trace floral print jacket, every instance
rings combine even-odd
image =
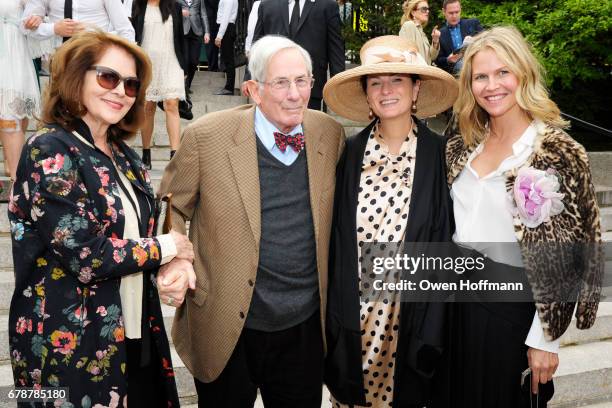
[[[163,407],[179,406],[168,342],[163,325],[162,315],[154,278],[161,261],[160,246],[156,238],[152,238],[155,204],[148,174],[137,155],[123,142],[112,142],[113,160],[130,181],[138,199],[140,215],[141,240],[122,239],[125,220],[116,170],[110,158],[95,146],[87,125],[80,121],[74,133],[54,125],[42,129],[28,141],[23,150],[9,204],[16,286],[11,303],[9,322],[10,351],[15,384],[19,387],[69,387],[69,400],[55,405],[69,407],[125,407],[127,391],[125,339],[119,290],[122,276],[144,271],[143,342],[155,347],[160,359],[149,363],[163,375],[168,401],[160,402]]]

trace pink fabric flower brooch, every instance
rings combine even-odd
[[[514,184],[510,197],[512,214],[519,216],[523,224],[529,228],[535,228],[544,222],[548,222],[552,216],[560,214],[564,209],[564,205],[562,201],[564,194],[558,192],[560,187],[559,179],[556,173],[552,168],[546,171],[534,169],[533,167],[524,167],[519,169]]]

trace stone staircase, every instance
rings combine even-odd
[[[607,293],[609,303],[601,303],[595,327],[587,331],[578,331],[573,324],[562,338],[562,347],[560,353],[560,366],[555,377],[556,393],[551,408],[565,408],[583,406],[594,408],[612,407],[612,293]],[[6,216],[7,203],[0,203],[0,407],[15,407],[14,403],[7,400],[7,392],[12,386],[12,374],[10,365],[8,345],[8,312],[14,286],[13,265],[10,236],[10,230]],[[224,75],[219,73],[197,72],[192,88],[196,91],[192,96],[194,118],[199,117],[207,113],[247,103],[247,99],[241,96],[216,96],[212,93],[224,86]],[[164,113],[158,110],[156,115],[154,141],[152,148],[153,169],[151,173],[153,185],[157,188],[169,157],[169,144],[165,126]],[[600,163],[597,193],[602,212],[602,221],[605,233],[604,238],[612,245],[612,187],[603,187],[603,185],[612,185],[612,179],[609,175],[612,165],[607,166],[605,155]],[[196,407],[196,396],[192,378],[171,344],[172,358],[176,373],[176,379],[182,406]],[[345,128],[347,135],[353,135],[363,128],[362,124],[335,117]],[[169,339],[175,309],[162,304],[164,320]],[[136,136],[130,143],[140,154],[141,144],[140,137]],[[330,407],[328,391],[324,388],[323,407]],[[442,124],[432,119],[430,126],[440,132]],[[608,251],[607,258],[608,270],[612,269],[612,251]],[[7,178],[0,178],[0,189],[7,184]],[[255,407],[262,408],[263,404],[259,398]],[[190,122],[182,121],[182,129]],[[4,160],[0,150],[0,161]],[[612,287],[612,282],[608,282],[608,287]],[[0,200],[4,194],[0,191]]]

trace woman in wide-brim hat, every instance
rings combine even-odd
[[[356,121],[372,121],[362,132],[348,139],[337,169],[334,218],[331,244],[327,320],[327,339],[328,353],[325,376],[335,406],[408,407],[432,404],[432,393],[443,399],[447,392],[431,393],[436,384],[435,369],[444,350],[444,334],[447,308],[443,303],[402,303],[398,296],[381,293],[368,293],[366,280],[370,278],[366,260],[371,257],[369,243],[448,242],[451,238],[451,206],[445,171],[445,140],[416,118],[428,117],[444,111],[452,105],[458,93],[457,83],[449,73],[427,65],[411,43],[397,36],[383,36],[368,41],[360,51],[362,65],[339,74],[330,79],[324,89],[324,101],[337,114]]]

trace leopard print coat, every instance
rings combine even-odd
[[[527,276],[536,300],[536,306],[547,340],[551,341],[560,337],[569,326],[576,303],[576,326],[580,329],[589,329],[594,323],[600,297],[604,263],[599,212],[587,155],[585,149],[561,129],[538,122],[533,152],[524,165],[543,170],[552,169],[556,171],[561,185],[559,192],[565,194],[563,201],[565,208],[563,212],[534,228],[529,228],[522,223],[518,215],[513,216],[515,234],[520,245]],[[446,151],[448,173],[447,180],[450,187],[464,168],[471,154],[477,146],[466,146],[458,133],[449,138]],[[505,173],[507,192],[511,194],[518,169]],[[561,301],[558,294],[566,292],[575,289],[574,296],[568,301]]]

